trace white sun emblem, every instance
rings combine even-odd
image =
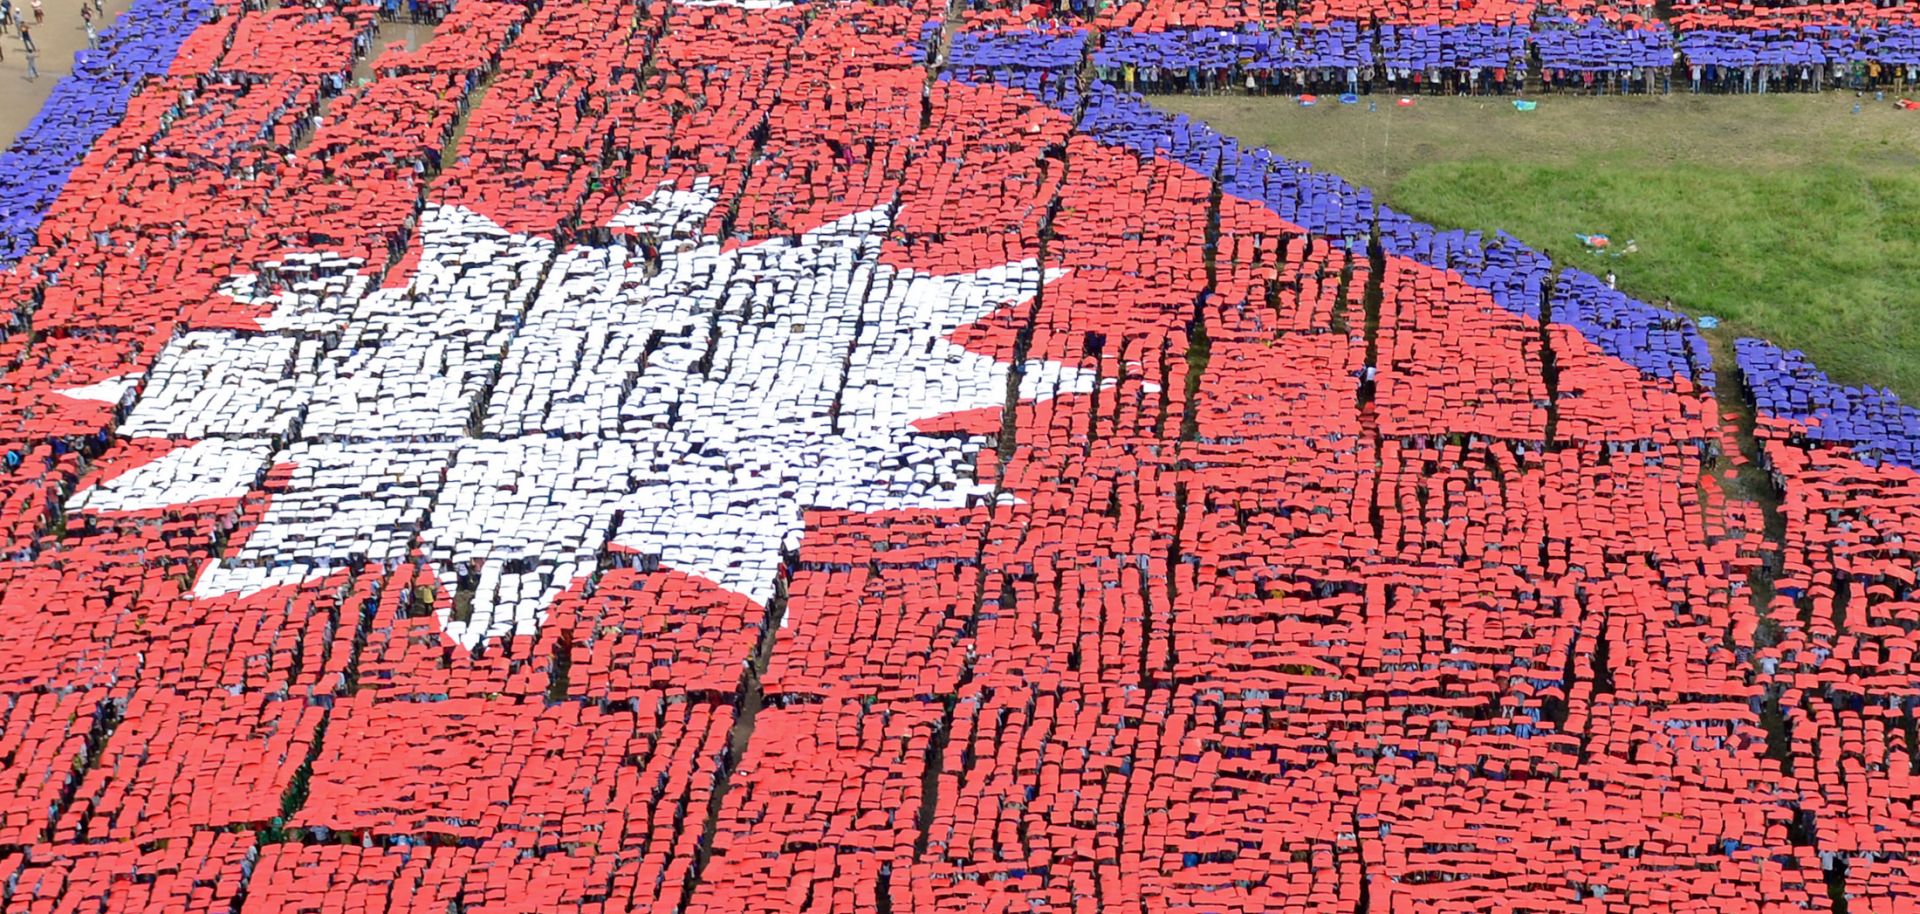
[[[1010,366],[947,341],[947,334],[1002,307],[1026,301],[1059,274],[1027,261],[960,276],[930,276],[879,262],[890,210],[862,211],[799,236],[729,250],[700,233],[715,199],[704,187],[658,191],[614,223],[661,242],[657,265],[620,244],[555,250],[551,241],[510,232],[462,207],[432,207],[424,214],[422,262],[407,288],[373,290],[356,262],[328,256],[301,257],[229,283],[227,294],[273,308],[260,333],[192,331],[168,343],[121,427],[122,435],[202,439],[73,496],[73,511],[139,510],[243,494],[273,464],[293,464],[294,476],[235,555],[202,571],[196,596],[252,592],[361,562],[404,562],[417,553],[443,576],[472,587],[471,618],[440,614],[448,635],[470,647],[487,638],[534,631],[554,597],[591,572],[605,547],[636,553],[763,603],[772,596],[782,553],[797,546],[807,508],[858,510],[963,506],[992,494],[969,471],[980,441],[916,433],[915,420],[1005,404]],[[1094,374],[1052,362],[1028,362],[1019,385],[1022,399],[1092,389]]]

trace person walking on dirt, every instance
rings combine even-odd
[[[31,7],[36,25],[44,23],[44,15],[43,0],[31,0]]]
[[[37,52],[37,45],[32,37],[30,29],[23,24],[20,29],[20,33],[23,44],[28,54],[31,55]]]
[[[39,76],[39,72],[37,68],[37,50],[29,48],[26,53],[26,78],[30,81],[36,81]]]

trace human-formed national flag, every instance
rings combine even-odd
[[[20,910],[363,911],[1809,911],[1849,894],[1859,910],[1907,910],[1913,810],[1914,411],[1887,394],[1834,387],[1799,357],[1750,340],[1719,366],[1694,328],[1504,238],[1440,232],[1377,205],[1364,191],[1153,110],[1101,83],[1069,31],[1034,32],[931,4],[461,0],[419,47],[375,50],[375,5],[198,6],[166,0],[136,14],[207,16],[189,36],[117,44],[152,56],[7,273],[0,581],[0,899]],[[1717,483],[1758,458],[1784,498],[1754,501]],[[1751,427],[1724,397],[1736,371],[1759,408]]]

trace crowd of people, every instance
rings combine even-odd
[[[1084,70],[1141,79],[1140,54],[1224,54],[1181,78],[1239,92],[1236,29],[1218,26],[1189,44],[983,24],[937,0],[818,3],[458,0],[417,49],[379,44],[380,4],[270,5],[136,0],[0,163],[0,556],[0,900],[32,912],[684,911],[688,914],[1044,911],[1648,911],[1907,913],[1920,905],[1920,473],[1920,413],[1890,393],[1835,385],[1797,354],[1748,340],[1719,362],[1694,322],[1504,235],[1441,230],[1382,204],[1366,189],[1160,110]],[[1530,51],[1510,23],[1478,21],[1464,46],[1424,27],[1299,29],[1257,48],[1267,71],[1345,89],[1510,81]],[[1764,502],[1723,481],[1731,471],[1768,479],[1782,497]]]
[[[1103,80],[1142,91],[1264,94],[1392,91],[1397,93],[1506,94],[1529,88],[1548,92],[1613,93],[1817,91],[1828,88],[1903,91],[1920,83],[1920,23],[1909,6],[1855,2],[1774,7],[1717,3],[1678,6],[1670,23],[1645,4],[1491,4],[1423,3],[1339,5],[1286,3],[1255,8],[1240,4],[1176,4],[1158,0],[1133,0],[1094,8],[1008,7],[1011,21],[1044,31],[1096,29],[1095,61]]]

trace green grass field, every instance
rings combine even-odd
[[[1503,99],[1421,98],[1413,109],[1399,109],[1381,96],[1379,110],[1333,104],[1304,109],[1283,98],[1157,96],[1157,105],[1205,120],[1218,129],[1372,188],[1388,204],[1437,226],[1506,230],[1568,265],[1616,272],[1622,289],[1656,303],[1669,297],[1688,314],[1718,316],[1724,324],[1713,336],[1752,335],[1805,351],[1839,381],[1889,386],[1909,402],[1920,402],[1920,116],[1863,98],[1859,115],[1851,92],[1819,95],[1542,98],[1537,111],[1521,113]],[[1581,250],[1575,232],[1599,232],[1638,243],[1639,252],[1619,259],[1599,259]]]

